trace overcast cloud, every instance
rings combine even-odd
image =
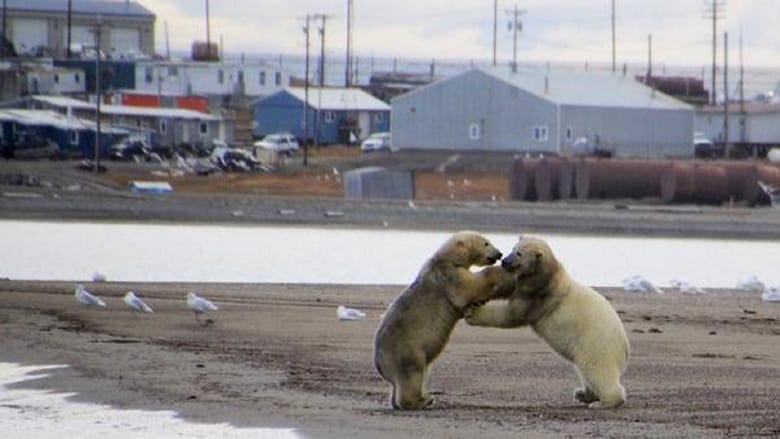
[[[398,57],[427,59],[490,60],[492,56],[493,0],[354,0],[353,44],[355,53],[361,56]],[[518,60],[536,62],[611,62],[611,0],[499,0],[498,59],[505,61],[512,58],[512,35],[506,27],[511,18],[504,12],[516,5],[527,12],[521,18],[523,26],[518,45]],[[327,14],[326,49],[329,54],[343,54],[346,46],[346,0],[210,0],[212,40],[218,41],[221,35],[227,53],[300,54],[304,52],[303,17],[307,14]],[[617,62],[646,63],[648,50],[648,35],[652,34],[653,64],[706,66],[711,62],[711,21],[704,18],[709,0],[616,0]],[[721,59],[723,31],[729,31],[730,62],[737,63],[740,31],[743,39],[745,66],[780,66],[780,0],[731,0],[725,2],[724,18],[718,22],[719,63]],[[157,14],[157,48],[162,54],[165,46],[164,26],[167,21],[171,49],[188,50],[193,39],[205,40],[205,0],[136,0]],[[316,32],[312,32],[312,50],[319,44]]]

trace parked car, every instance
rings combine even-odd
[[[694,156],[698,158],[716,158],[724,156],[724,151],[722,146],[716,144],[710,139],[700,132],[695,132],[693,141],[694,149]]]
[[[361,144],[361,152],[385,151],[389,151],[391,148],[391,134],[388,132],[377,132],[368,136]]]
[[[43,137],[35,133],[19,133],[13,144],[4,146],[4,154],[8,157],[12,157],[18,159],[42,159],[40,158],[56,159],[60,158],[61,154],[59,148],[55,142],[49,139]]]
[[[275,133],[267,135],[260,140],[253,143],[253,147],[273,151],[290,156],[299,150],[299,144],[296,138],[290,133]]]

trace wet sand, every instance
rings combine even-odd
[[[0,281],[0,360],[30,364],[70,364],[72,368],[53,372],[52,377],[16,385],[79,393],[75,398],[126,408],[175,410],[194,422],[229,422],[238,426],[297,428],[303,436],[336,438],[463,437],[778,437],[780,431],[780,304],[762,302],[759,293],[709,289],[703,296],[671,292],[662,295],[629,293],[614,289],[598,289],[610,299],[624,321],[634,352],[623,382],[629,394],[625,407],[611,411],[592,411],[574,402],[571,395],[577,379],[573,370],[528,329],[505,330],[473,327],[459,323],[447,348],[435,364],[428,384],[439,400],[433,409],[419,412],[391,412],[387,406],[388,385],[377,375],[372,363],[373,335],[385,306],[400,292],[397,286],[234,284],[147,284],[91,283],[86,286],[106,300],[108,309],[83,309],[73,301],[73,283]],[[198,291],[221,305],[210,326],[198,326],[183,302],[188,290]],[[125,308],[120,296],[130,288],[140,292],[155,310],[155,315],[134,315]],[[344,303],[367,312],[365,321],[343,322],[336,319],[336,307]]]

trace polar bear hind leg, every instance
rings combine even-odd
[[[575,390],[575,398],[584,403],[589,403],[589,408],[595,409],[614,408],[621,406],[626,401],[626,395],[624,387],[619,383],[620,375],[616,368],[608,369],[610,368],[592,371],[586,370],[580,372],[585,385],[581,394],[581,399],[577,398],[578,392]],[[595,396],[595,400],[588,401],[590,396]]]
[[[426,408],[432,405],[435,401],[434,397],[428,394],[424,393],[423,388],[426,374],[424,368],[410,368],[406,370],[397,378],[397,382],[393,384],[393,400],[391,404],[394,409],[411,410],[416,410]]]

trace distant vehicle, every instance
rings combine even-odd
[[[377,132],[368,136],[361,144],[361,152],[387,151],[391,150],[391,134],[388,132]]]
[[[700,132],[695,132],[693,141],[694,151],[694,156],[698,158],[712,158],[723,157],[724,153],[722,146],[718,146],[710,139]]]
[[[12,146],[7,145],[3,148],[10,150],[10,156],[17,159],[42,159],[40,158],[56,159],[60,158],[61,154],[59,148],[55,142],[51,140],[34,133],[20,133],[15,140]]]
[[[266,150],[273,151],[290,156],[299,150],[299,144],[296,138],[290,133],[274,133],[267,135],[260,140],[253,143],[254,147]]]

